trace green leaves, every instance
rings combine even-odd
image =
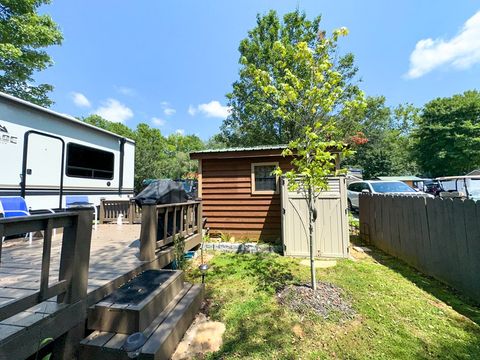
[[[58,27],[48,15],[37,15],[37,9],[44,4],[48,4],[49,0],[39,0],[35,1],[25,0],[3,0],[0,5],[0,90],[10,94],[35,103],[42,106],[50,106],[52,102],[47,95],[52,89],[51,85],[45,84],[33,85],[33,73],[44,69],[53,64],[50,56],[42,49],[52,45],[61,45],[62,35]]]
[[[348,116],[349,110],[343,104],[349,105],[347,99],[358,105],[355,100],[362,95],[352,80],[356,73],[352,55],[340,56],[336,53],[336,43],[338,38],[347,34],[347,30],[342,28],[334,32],[329,39],[324,32],[320,32],[320,17],[311,21],[307,19],[305,14],[297,10],[284,16],[282,22],[273,10],[264,16],[257,16],[257,25],[240,44],[240,65],[239,80],[234,83],[232,93],[227,95],[233,113],[222,124],[222,134],[229,146],[251,146],[255,145],[287,143],[301,135],[306,124],[312,126],[319,120],[323,123],[335,119],[338,127],[342,126],[344,116]]]
[[[414,152],[422,169],[431,176],[462,175],[480,167],[480,93],[476,91],[468,91],[464,93],[447,98],[440,98],[433,100],[426,104],[419,119],[419,125],[415,133]]]

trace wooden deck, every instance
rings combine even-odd
[[[115,289],[144,270],[152,268],[162,268],[173,260],[173,252],[172,247],[157,252],[154,261],[140,261],[140,225],[120,225],[100,224],[97,231],[92,231],[92,235],[86,304],[87,307],[96,303]],[[6,241],[3,246],[0,265],[0,314],[3,306],[11,304],[20,298],[34,293],[39,290],[42,266],[43,241],[40,237],[30,245],[24,240]],[[52,298],[0,322],[0,339],[16,333],[27,332],[31,329],[32,324],[50,317],[63,308],[65,304],[57,303],[56,298]],[[62,234],[58,234],[52,238],[51,258],[49,284],[58,281],[59,276],[61,245]],[[185,250],[191,249],[200,243],[201,235],[193,234],[185,238]],[[38,336],[38,339],[31,339],[39,343],[44,339],[44,335],[32,333],[31,336]],[[76,310],[83,312],[86,319],[86,308]],[[7,354],[0,352],[0,360],[4,358]],[[52,326],[56,326],[56,322],[52,318]]]
[[[97,291],[119,277],[144,266],[146,262],[140,261],[138,257],[139,253],[139,245],[140,225],[106,225],[98,225],[98,230],[92,232],[92,239],[90,255],[90,262],[88,284],[88,298],[95,302]],[[41,238],[29,245],[27,241],[13,241],[10,245],[8,239],[4,244],[0,266],[0,305],[39,289],[40,282],[43,242]],[[61,243],[61,234],[57,234],[52,241],[50,272],[50,281],[56,281],[58,277]]]

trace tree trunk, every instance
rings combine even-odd
[[[312,188],[313,187],[309,186],[308,190],[308,194],[309,200],[308,198],[309,218],[309,230],[310,252],[310,256],[311,278],[311,286],[314,291],[317,289],[315,265],[314,248],[315,250],[314,237],[314,221],[315,223],[314,214],[314,201]]]

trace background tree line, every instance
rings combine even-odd
[[[301,137],[304,127],[319,121],[334,124],[338,138],[348,144],[356,153],[344,161],[344,165],[363,169],[365,178],[387,175],[420,175],[424,176],[461,175],[480,167],[480,92],[473,90],[446,98],[436,98],[418,109],[409,103],[390,108],[382,96],[366,97],[364,107],[357,107],[354,112],[345,110],[362,94],[353,53],[339,54],[335,43],[322,51],[316,51],[313,56],[319,65],[327,58],[332,60],[325,69],[313,75],[298,57],[298,44],[305,44],[307,49],[312,49],[324,40],[326,35],[321,26],[321,16],[310,20],[305,14],[297,10],[281,17],[274,11],[258,16],[256,25],[240,43],[239,76],[227,97],[231,112],[220,128],[220,132],[204,143],[198,136],[174,134],[166,137],[157,129],[141,123],[133,130],[124,125],[110,122],[95,115],[87,117],[84,121],[135,140],[137,144],[135,183],[137,190],[144,178],[178,178],[196,170],[196,163],[189,160],[188,152],[205,148],[285,144]],[[48,108],[53,102],[48,96],[54,87],[49,84],[36,84],[32,75],[52,65],[52,60],[45,50],[49,46],[60,45],[63,38],[58,26],[48,15],[38,15],[38,8],[50,0],[0,0],[0,90]],[[320,98],[321,92],[333,102],[327,105],[329,112],[320,103],[312,103],[312,99]],[[332,89],[308,87],[312,83],[333,83]]]

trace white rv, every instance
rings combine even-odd
[[[98,205],[101,198],[112,199],[125,199],[133,195],[134,175],[134,159],[135,145],[134,141],[85,123],[67,115],[61,114],[0,92],[0,196],[22,195],[31,209],[62,208],[66,206],[66,195],[87,195],[89,202]]]

